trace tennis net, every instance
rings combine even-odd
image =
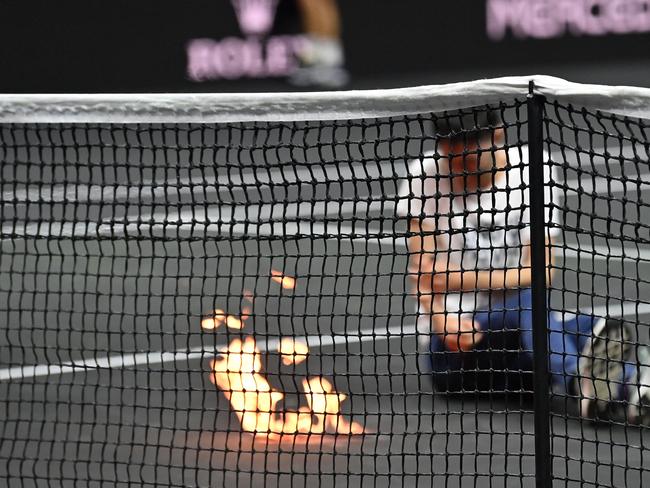
[[[513,78],[409,89],[327,94],[0,96],[0,484],[11,486],[353,486],[638,486],[650,481],[646,397],[650,385],[648,276],[650,232],[647,195],[650,150],[650,91],[578,85],[547,77]]]

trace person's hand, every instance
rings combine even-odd
[[[449,291],[449,273],[445,272],[429,272],[427,273],[422,272],[409,275],[414,286],[414,290],[419,293],[423,297],[430,296],[443,295]]]
[[[455,352],[465,352],[473,350],[483,337],[484,333],[481,330],[479,324],[470,318],[462,317],[460,318],[449,315],[443,318],[444,324],[442,338],[447,350]]]
[[[432,292],[432,274],[434,270],[435,262],[433,253],[423,252],[419,252],[411,256],[408,270],[409,274],[409,278],[413,284],[413,289],[418,293],[430,295]]]
[[[436,271],[431,276],[431,291],[435,294],[446,294],[450,289],[454,289],[449,285],[451,285],[452,273],[445,271]]]

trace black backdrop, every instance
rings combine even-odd
[[[63,0],[42,2],[16,0],[3,2],[0,8],[0,92],[75,92],[212,91],[290,89],[284,80],[262,80],[193,82],[187,78],[185,45],[193,38],[219,39],[228,36],[242,36],[230,0],[187,0],[172,2],[140,0],[102,2],[95,0]],[[487,38],[485,0],[339,0],[342,10],[348,66],[353,76],[353,87],[389,86],[521,73],[541,72],[596,82],[621,82],[645,85],[650,84],[650,34],[638,34],[598,37],[568,35],[552,40],[517,39],[510,35],[503,41],[495,42]],[[293,0],[281,0],[274,31],[278,33],[298,32],[300,25]]]

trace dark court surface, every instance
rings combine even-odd
[[[530,386],[506,394],[481,392],[461,394],[433,393],[423,356],[418,356],[413,297],[405,295],[406,256],[379,242],[338,239],[297,239],[280,242],[264,239],[204,242],[100,241],[79,243],[43,240],[3,242],[3,252],[12,249],[11,268],[3,267],[2,299],[21,312],[9,313],[6,334],[11,343],[30,344],[24,348],[3,346],[3,375],[0,392],[0,480],[10,486],[310,486],[534,486],[534,430]],[[363,426],[364,434],[323,434],[268,436],[244,432],[227,399],[209,380],[211,360],[229,341],[254,336],[264,357],[264,373],[273,387],[286,392],[285,401],[300,399],[295,387],[300,377],[322,377],[347,397],[341,404],[343,418]],[[598,425],[573,417],[570,400],[557,406],[553,424],[554,473],[572,486],[607,486],[625,480],[628,486],[640,486],[650,481],[647,471],[649,432],[624,425]],[[244,329],[201,330],[201,320],[217,308],[236,316],[251,291],[255,301]],[[307,362],[288,370],[279,363],[273,344],[287,335],[305,337],[310,349]],[[296,279],[294,290],[286,290],[272,279],[274,269]],[[51,365],[47,375],[41,370],[27,365]],[[175,353],[163,357],[157,350]]]
[[[305,486],[309,485],[422,486],[534,486],[533,427],[532,405],[526,396],[430,394],[422,377],[409,366],[391,366],[390,347],[381,347],[377,342],[360,347],[348,346],[339,352],[345,357],[332,358],[337,348],[317,352],[312,358],[323,371],[339,372],[333,377],[337,390],[353,394],[342,404],[345,416],[360,422],[367,432],[355,435],[283,435],[278,438],[241,432],[237,418],[232,414],[229,403],[207,379],[208,361],[200,360],[45,378],[36,380],[3,382],[2,442],[0,450],[0,477],[13,487],[21,479],[24,486],[218,486]],[[556,417],[553,424],[554,473],[572,480],[566,486],[616,485],[624,480],[630,486],[642,486],[648,482],[648,473],[639,471],[648,464],[648,432],[621,426],[604,426]],[[413,341],[394,339],[391,344],[414,347]],[[397,346],[394,351],[397,364],[403,362]],[[389,368],[400,372],[387,375]]]
[[[534,486],[534,426],[530,384],[510,383],[508,395],[468,386],[466,394],[433,392],[415,326],[415,298],[408,292],[405,223],[395,217],[396,180],[406,175],[406,160],[428,149],[418,142],[420,123],[369,126],[263,134],[278,145],[276,159],[293,163],[285,166],[256,150],[256,140],[244,141],[244,131],[152,131],[152,139],[128,153],[120,132],[84,131],[61,152],[56,136],[51,150],[17,141],[16,158],[48,164],[4,164],[1,213],[3,238],[0,242],[0,485],[36,487],[231,486],[432,486],[451,487]],[[640,343],[648,343],[648,205],[648,169],[623,142],[613,149],[611,140],[588,140],[588,152],[549,145],[552,159],[569,163],[563,197],[564,223],[556,246],[557,269],[550,302],[553,311],[587,310],[599,316],[621,315],[636,326]],[[283,408],[291,412],[305,403],[298,379],[322,378],[343,396],[340,418],[363,427],[362,434],[256,435],[244,432],[226,396],[210,380],[211,363],[232,341],[253,338],[261,351],[264,376],[272,387],[284,393]],[[650,482],[649,429],[614,423],[596,424],[575,417],[575,398],[557,394],[552,419],[553,470],[557,487],[644,486]],[[277,346],[285,337],[300,337],[309,347],[307,360],[293,368],[280,363]],[[202,330],[201,323],[217,310],[238,318],[248,315],[243,329]],[[488,382],[502,374],[504,350],[488,358]],[[278,275],[295,278],[295,287],[287,290],[276,281]],[[320,144],[321,140],[361,140],[358,145]],[[186,151],[187,146],[213,145],[229,149]],[[293,149],[296,132],[304,148]],[[148,137],[148,130],[124,136]],[[415,136],[408,144],[399,138],[405,134]],[[103,146],[101,136],[116,137]]]

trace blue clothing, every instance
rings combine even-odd
[[[494,372],[507,370],[516,374],[532,371],[533,360],[532,295],[531,288],[502,292],[494,292],[491,296],[489,311],[478,311],[474,313],[474,320],[480,324],[480,328],[486,335],[472,352],[450,352],[436,335],[431,335],[431,360],[435,384],[441,380],[448,383],[451,379],[443,377],[450,373],[464,374],[486,368]],[[579,355],[589,339],[594,325],[601,319],[593,316],[554,312],[549,314],[549,364],[552,381],[555,385],[566,389],[577,375]],[[490,383],[493,388],[503,387],[491,377]]]

